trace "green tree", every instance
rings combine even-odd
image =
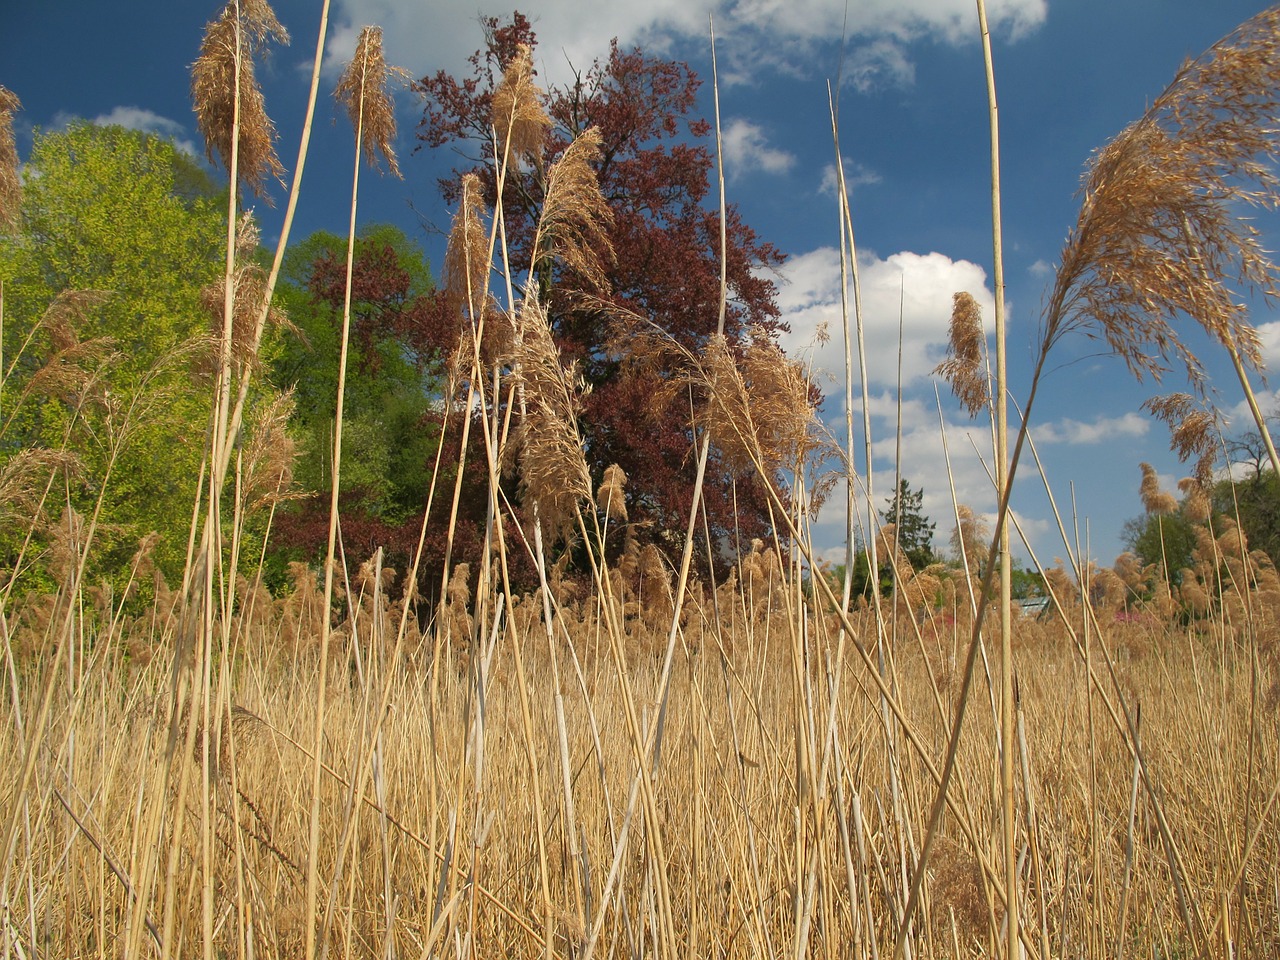
[[[907,480],[902,479],[894,496],[886,499],[887,507],[881,514],[886,524],[896,524],[898,541],[915,570],[921,570],[939,560],[933,550],[935,523],[927,518],[923,511],[923,488],[912,490]]]
[[[395,544],[415,541],[440,434],[435,404],[444,358],[440,344],[449,340],[437,327],[441,313],[436,306],[431,272],[421,247],[393,225],[368,225],[360,231],[353,256],[352,331],[345,399],[342,463],[343,531],[395,550]],[[309,495],[283,518],[279,544],[286,552],[312,559],[327,525],[341,324],[346,265],[346,239],[321,230],[288,251],[278,295],[299,335],[285,338],[272,362],[272,382],[295,391],[294,432],[300,446],[295,478]]]
[[[162,139],[133,131],[78,122],[63,131],[37,135],[27,167],[20,229],[15,237],[0,244],[0,276],[5,283],[4,357],[13,370],[0,389],[0,458],[7,460],[28,447],[70,448],[83,464],[83,484],[71,486],[72,504],[83,510],[93,503],[112,464],[104,498],[104,528],[119,551],[132,552],[140,536],[160,533],[155,555],[169,576],[181,570],[208,419],[207,390],[191,372],[199,369],[195,340],[209,330],[209,320],[201,305],[201,288],[219,275],[224,228],[216,187],[193,160]],[[72,383],[49,376],[50,365],[67,364],[73,355],[93,361],[93,378]],[[66,291],[96,291],[70,311],[57,298]],[[98,560],[105,570],[121,568],[109,551]]]
[[[1174,513],[1150,513],[1125,521],[1121,538],[1127,549],[1140,559],[1144,566],[1153,564],[1167,575],[1168,581],[1175,585],[1181,583],[1181,571],[1192,566],[1192,555],[1196,547],[1196,524],[1186,516],[1184,503]]]
[[[1250,430],[1226,441],[1227,455],[1230,463],[1247,468],[1245,477],[1239,480],[1224,480],[1216,484],[1212,492],[1212,501],[1215,512],[1238,518],[1251,549],[1264,551],[1274,563],[1280,564],[1280,482],[1272,469],[1265,443],[1257,430]],[[1280,416],[1274,413],[1266,419],[1274,428]]]

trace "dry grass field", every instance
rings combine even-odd
[[[339,482],[332,483],[326,556],[273,595],[263,587],[263,545],[290,474],[283,399],[268,405],[254,380],[279,270],[247,262],[258,239],[238,196],[281,172],[251,65],[261,43],[284,30],[264,0],[240,0],[209,26],[193,82],[202,134],[230,172],[226,273],[208,299],[208,442],[192,502],[183,582],[165,583],[144,546],[113,587],[89,577],[108,518],[66,507],[77,448],[25,450],[0,463],[0,513],[17,561],[0,582],[0,955],[9,958],[670,958],[1280,958],[1280,578],[1229,515],[1203,513],[1190,566],[1173,572],[1125,558],[1108,571],[1077,559],[1042,571],[1053,604],[1039,617],[1007,609],[1009,497],[1028,434],[1006,425],[975,305],[958,300],[950,381],[965,404],[993,419],[1000,509],[989,537],[956,505],[961,560],[912,571],[889,526],[860,539],[892,581],[870,604],[817,562],[807,522],[817,493],[848,490],[850,513],[878,523],[874,498],[856,502],[855,440],[835,450],[816,423],[806,371],[763,335],[732,343],[721,331],[693,347],[628,316],[633,362],[662,362],[663,389],[689,401],[690,462],[717,456],[761,485],[775,536],[735,555],[724,583],[692,572],[703,477],[699,470],[688,529],[664,531],[671,555],[633,538],[616,466],[593,488],[576,417],[584,387],[562,359],[543,293],[556,268],[601,279],[610,213],[595,177],[600,134],[588,128],[544,165],[548,126],[526,46],[512,59],[492,101],[496,190],[517,163],[545,177],[526,290],[516,291],[499,211],[485,209],[476,177],[462,182],[443,280],[461,331],[440,408],[488,478],[483,568],[385,569],[339,536]],[[1181,363],[1194,381],[1202,367],[1171,324],[1192,317],[1232,355],[1246,396],[1259,347],[1232,284],[1280,295],[1280,275],[1231,205],[1277,203],[1275,112],[1280,106],[1280,9],[1260,15],[1182,73],[1146,115],[1096,155],[1048,305],[1027,416],[1051,347],[1071,331],[1094,335],[1139,373]],[[394,132],[378,33],[367,29],[339,89],[365,153],[388,161]],[[1215,439],[1190,398],[1153,404],[1182,452],[1202,458],[1184,501],[1204,504]],[[68,423],[92,416],[93,382],[66,349],[35,374],[77,388]],[[343,317],[330,476],[340,478],[350,309]],[[8,129],[0,139],[0,225],[16,221],[16,158]],[[453,505],[447,540],[453,544],[464,469],[446,463],[427,495]],[[508,587],[515,555],[537,571],[532,595]],[[446,586],[434,609],[410,588],[429,579]],[[1152,517],[1173,510],[1156,488],[1143,489]],[[816,462],[835,463],[840,483],[823,485]],[[17,101],[0,87],[3,128]],[[297,181],[279,244],[287,245]]]

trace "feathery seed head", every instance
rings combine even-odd
[[[454,215],[446,249],[443,274],[443,283],[451,312],[466,310],[475,322],[479,321],[487,293],[490,267],[487,236],[481,219],[484,209],[479,178],[472,172],[463,177],[459,206]]]
[[[13,127],[14,114],[22,107],[18,97],[0,84],[0,230],[11,230],[17,226],[21,202],[21,186],[19,172],[20,165],[16,149]]]
[[[606,288],[605,264],[613,262],[615,255],[607,232],[615,217],[601,193],[593,163],[599,159],[601,138],[598,128],[592,126],[575,138],[548,173],[546,195],[534,242],[532,262],[536,268],[548,259],[556,259],[599,289]]]
[[[1274,121],[1280,110],[1280,8],[1273,8],[1247,21],[1198,59],[1189,62],[1143,116],[1095,154],[1085,175],[1081,212],[1064,249],[1046,314],[1043,351],[1071,328],[1106,342],[1136,376],[1158,378],[1174,364],[1181,366],[1197,392],[1203,392],[1205,376],[1200,361],[1171,324],[1188,315],[1217,340],[1236,349],[1243,360],[1256,368],[1260,361],[1259,339],[1234,288],[1250,289],[1269,299],[1280,297],[1280,271],[1260,245],[1259,233],[1235,213],[1241,203],[1274,209],[1280,201],[1280,179],[1273,164],[1280,156],[1280,133]]]
[[[602,481],[597,493],[597,502],[608,519],[625,523],[628,518],[625,496],[626,474],[616,462],[605,469]]]
[[[1142,472],[1142,479],[1140,487],[1140,495],[1145,511],[1150,515],[1167,515],[1177,512],[1177,500],[1170,494],[1161,490],[1158,475],[1154,467],[1148,463],[1144,462],[1139,465]]]
[[[266,0],[230,0],[219,17],[207,25],[199,56],[192,69],[192,93],[198,126],[206,142],[206,155],[211,162],[216,154],[230,172],[232,159],[232,141],[238,130],[236,157],[237,176],[258,195],[264,195],[266,177],[281,178],[285,171],[275,152],[276,127],[265,111],[263,95],[254,75],[254,57],[270,39],[287,45],[288,35]]]
[[[515,354],[515,381],[525,406],[516,437],[522,490],[538,506],[541,519],[552,536],[570,532],[579,501],[590,496],[590,480],[577,427],[577,414],[585,388],[577,374],[565,369],[552,336],[545,311],[535,295],[526,297],[521,305],[518,322],[518,343]]]
[[[953,295],[953,306],[947,359],[935,367],[934,372],[946,380],[965,409],[973,416],[987,406],[990,397],[988,381],[983,368],[983,346],[985,338],[979,305],[969,292],[958,292]]]
[[[1217,437],[1220,432],[1216,413],[1201,408],[1193,397],[1185,393],[1174,393],[1169,395],[1152,397],[1141,406],[1169,427],[1171,438],[1171,448],[1183,462],[1196,458],[1192,475],[1207,485],[1212,476],[1212,469],[1217,457]]]
[[[345,104],[353,127],[358,132],[367,161],[372,165],[377,165],[377,154],[381,153],[393,175],[401,177],[393,146],[396,133],[394,109],[388,87],[393,79],[403,83],[408,82],[408,73],[401,68],[388,66],[383,55],[381,27],[367,26],[361,30],[353,58],[342,75],[334,93],[336,99]]]
[[[553,122],[542,105],[539,90],[533,81],[534,73],[531,48],[526,44],[520,44],[516,55],[506,66],[502,80],[493,93],[491,122],[498,135],[499,158],[507,151],[515,158],[524,158],[536,163],[541,157]]]

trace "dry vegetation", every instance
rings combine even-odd
[[[210,300],[219,346],[209,473],[196,499],[187,577],[174,590],[152,569],[144,540],[122,593],[82,582],[98,519],[47,508],[48,480],[71,467],[65,452],[35,451],[9,461],[0,477],[0,519],[41,527],[60,585],[44,595],[7,577],[0,614],[3,637],[0,942],[7,957],[584,957],[1000,956],[1011,902],[1024,957],[1280,957],[1280,734],[1280,579],[1231,521],[1206,528],[1190,568],[1177,574],[1122,557],[1113,569],[1049,568],[1052,612],[1014,622],[1016,705],[1005,703],[976,612],[991,593],[990,539],[969,509],[955,509],[966,566],[912,570],[888,528],[877,539],[896,581],[884,603],[841,605],[805,534],[811,462],[834,455],[815,431],[803,369],[766,343],[713,340],[671,380],[703,401],[692,420],[743,469],[775,481],[775,526],[793,536],[745,550],[726,583],[700,581],[633,538],[616,467],[593,497],[573,417],[581,385],[561,361],[536,290],[488,292],[491,262],[504,258],[499,226],[468,185],[445,264],[463,333],[452,364],[453,430],[479,432],[497,515],[502,466],[519,470],[532,521],[513,545],[491,524],[484,569],[439,570],[445,601],[431,611],[414,600],[418,570],[386,570],[376,555],[352,573],[331,544],[324,570],[295,566],[293,590],[273,598],[240,548],[244,515],[274,510],[288,483],[285,397],[251,422],[237,470],[244,486],[223,491],[276,274],[240,283],[234,209],[228,223],[227,282]],[[1125,357],[1150,345],[1199,372],[1164,321],[1184,305],[1159,306],[1150,327],[1125,326],[1126,312],[1148,307],[1140,263],[1118,255],[1115,172],[1155,142],[1159,161],[1180,135],[1158,122],[1164,110],[1186,119],[1185,83],[1239,85],[1276,15],[1256,21],[1222,71],[1192,71],[1096,161],[1085,209],[1065,257],[1044,346],[1088,322]],[[281,172],[250,64],[259,45],[284,32],[263,0],[232,5],[210,28],[195,83],[210,148],[254,191]],[[549,170],[538,256],[599,277],[605,207],[588,160],[599,145],[589,130]],[[1274,269],[1206,203],[1171,228],[1152,184],[1162,265],[1212,243],[1243,279],[1271,285]],[[494,104],[499,182],[515,155],[540,164],[546,125],[525,57],[517,58]],[[367,33],[344,89],[361,150],[394,166],[387,104],[377,35]],[[990,409],[975,305],[957,298],[955,371],[972,410]],[[1200,266],[1168,284],[1205,283],[1209,331],[1253,358],[1251,330]],[[1001,759],[1015,769],[1016,890],[1008,890]],[[543,589],[524,597],[506,589],[509,550],[533,555]],[[562,536],[577,538],[581,576],[552,561]],[[1148,475],[1141,491],[1153,515],[1177,506]],[[1203,181],[1203,150],[1168,176]],[[1001,707],[1016,706],[1013,742],[1001,742]]]

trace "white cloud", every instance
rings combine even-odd
[[[902,327],[902,379],[906,385],[928,375],[942,358],[948,338],[953,293],[968,290],[978,300],[986,324],[991,325],[994,297],[988,288],[984,269],[968,261],[951,259],[940,253],[919,254],[906,251],[881,259],[872,253],[860,253],[859,266],[868,384],[887,387],[897,383],[899,320]],[[814,366],[843,380],[845,347],[843,341],[839,251],[828,246],[791,257],[782,267],[778,301],[783,319],[791,325],[791,332],[783,337],[783,346],[793,355],[806,348],[825,324],[830,340],[812,352]],[[853,294],[849,289],[849,306],[852,324]],[[855,352],[853,369],[856,382],[858,366]]]
[[[758,124],[738,118],[730,121],[722,130],[722,140],[726,169],[731,177],[756,170],[772,174],[786,173],[794,166],[796,159],[794,154],[769,146],[764,130]]]
[[[841,156],[846,189],[852,191],[861,186],[875,185],[883,181],[879,173],[847,157]],[[836,196],[838,182],[836,165],[832,163],[824,166],[818,193],[827,196]]]
[[[1258,325],[1257,330],[1261,343],[1263,360],[1268,370],[1273,374],[1280,369],[1280,321],[1272,321]]]
[[[1043,445],[1054,444],[1083,445],[1099,443],[1117,438],[1146,436],[1151,426],[1150,419],[1136,412],[1129,412],[1117,417],[1101,417],[1088,423],[1066,418],[1031,428],[1035,442]]]
[[[115,125],[128,129],[157,135],[171,141],[177,150],[195,156],[197,151],[193,140],[186,138],[187,131],[182,124],[147,109],[134,106],[117,106],[108,113],[98,115],[91,122],[98,126]]]
[[[1028,269],[1029,274],[1035,278],[1043,280],[1053,276],[1055,271],[1053,265],[1043,259],[1037,259]]]
[[[607,56],[609,40],[616,37],[623,46],[638,44],[658,52],[674,41],[708,42],[708,18],[714,15],[719,48],[723,53],[725,70],[742,78],[756,76],[761,66],[794,70],[808,48],[840,37],[846,23],[851,42],[848,75],[856,83],[872,84],[886,78],[900,82],[912,72],[903,45],[918,38],[954,43],[976,42],[978,33],[972,0],[861,0],[853,5],[841,0],[652,0],[641,3],[598,3],[593,0],[544,0],[533,23],[541,43],[539,68],[544,76],[559,81],[569,78],[569,65],[584,70],[595,57]],[[420,76],[442,69],[454,73],[466,69],[465,57],[482,45],[475,6],[463,3],[424,4],[419,0],[336,0],[328,46],[329,69],[350,58],[360,27],[368,23],[383,26],[388,60]],[[1047,0],[990,0],[988,20],[995,34],[1017,38],[1039,27],[1047,16]]]

